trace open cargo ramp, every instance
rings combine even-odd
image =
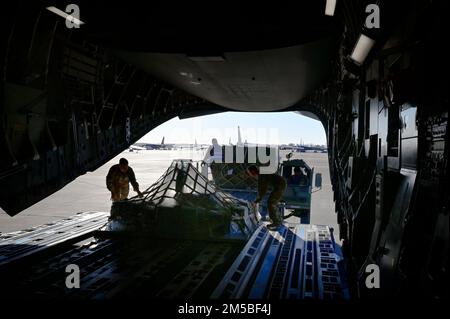
[[[252,299],[294,299],[315,298],[322,299],[349,298],[348,288],[343,274],[343,260],[339,245],[335,244],[331,229],[327,226],[292,224],[287,224],[272,232],[262,225],[257,229],[212,295],[213,298]]]

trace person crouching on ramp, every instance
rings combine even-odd
[[[247,168],[247,173],[251,176],[258,179],[258,195],[253,204],[259,203],[263,198],[266,193],[269,186],[272,187],[272,191],[269,196],[268,201],[268,208],[269,216],[273,223],[266,226],[270,229],[275,229],[282,224],[282,220],[277,211],[277,204],[281,199],[283,195],[286,188],[286,182],[284,178],[278,174],[260,174],[258,166],[253,165]]]

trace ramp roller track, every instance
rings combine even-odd
[[[276,231],[270,231],[261,225],[253,235],[213,293],[212,298],[226,298],[237,299],[241,298],[260,299],[282,299],[327,298],[331,299],[344,298],[349,298],[348,288],[342,270],[342,257],[339,246],[335,245],[331,229],[327,226],[290,224],[281,227]]]
[[[348,291],[342,269],[342,257],[339,246],[335,244],[332,231],[326,226],[287,224],[276,231],[269,231],[264,225],[260,225],[247,243],[235,241],[231,242],[224,241],[216,242],[207,241],[158,239],[146,237],[131,237],[117,236],[111,237],[111,233],[98,231],[106,222],[109,214],[90,212],[28,230],[2,235],[0,245],[0,280],[2,284],[1,296],[6,297],[94,299],[129,297],[186,298],[300,299],[305,298],[349,298]],[[80,270],[80,289],[70,289],[66,287],[66,266],[76,264]]]

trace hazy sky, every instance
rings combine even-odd
[[[227,144],[231,138],[231,143],[236,143],[238,138],[237,127],[240,126],[242,138],[242,142],[265,144],[284,144],[293,143],[298,144],[302,141],[306,144],[326,144],[326,138],[324,129],[322,125],[319,121],[306,117],[300,115],[294,112],[262,113],[227,112],[182,120],[175,118],[160,125],[144,136],[139,142],[160,143],[164,135],[165,137],[165,143],[183,143],[190,144],[195,142],[196,139],[198,144],[210,144],[213,137],[217,138],[220,144]]]

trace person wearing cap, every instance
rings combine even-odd
[[[139,197],[143,196],[139,189],[139,185],[136,180],[134,172],[132,168],[128,166],[128,161],[124,158],[119,159],[119,163],[112,166],[109,171],[106,178],[106,185],[108,189],[111,193],[111,199],[114,203],[114,201],[124,200],[128,198],[129,190],[129,184],[131,183],[135,192],[137,193]]]
[[[288,184],[297,186],[300,185],[302,186],[307,184],[307,177],[302,171],[300,167],[295,167],[294,170],[294,175],[291,175],[288,179]]]

